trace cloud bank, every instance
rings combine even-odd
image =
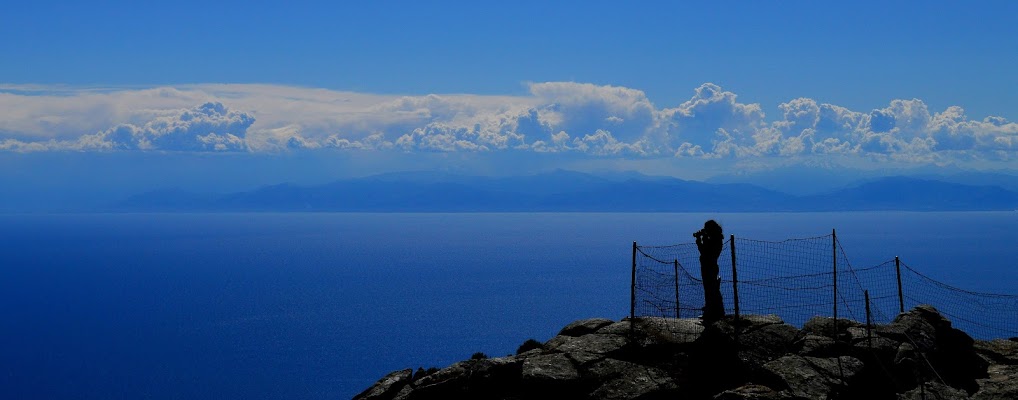
[[[40,86],[0,86],[0,152],[84,151],[254,152],[259,153],[317,151],[324,149],[418,152],[525,152],[582,154],[599,157],[745,159],[839,155],[917,163],[937,163],[958,160],[1009,161],[1018,156],[1018,124],[996,115],[972,120],[960,106],[934,112],[920,99],[895,99],[886,106],[862,112],[805,98],[793,99],[776,106],[779,112],[769,118],[761,104],[742,102],[735,93],[708,82],[693,90],[690,99],[672,108],[655,106],[640,89],[569,82],[529,83],[529,96],[430,95],[397,96],[266,85],[196,85],[139,89],[117,88],[75,88]]]

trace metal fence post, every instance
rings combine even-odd
[[[902,286],[900,266],[900,261],[898,256],[895,256],[895,264],[897,280],[897,285],[899,301],[899,312],[902,313],[904,312],[904,307]]]
[[[674,262],[674,268],[675,300],[675,305],[676,319],[681,318],[680,313],[680,306],[679,297],[680,299],[679,290],[679,264],[677,258],[672,262]]]
[[[734,235],[730,235],[730,242],[731,256],[732,270],[733,298],[735,318],[737,324],[740,314],[740,309],[738,293],[738,286],[736,262],[736,248]]]
[[[834,328],[835,341],[837,342],[838,335],[837,330],[838,309],[837,305],[838,301],[837,280],[837,247],[836,230],[832,228],[832,255],[833,277],[833,291],[834,301],[833,306]]]
[[[738,283],[737,276],[735,238],[734,233],[730,237],[731,260],[732,264],[732,276],[734,312],[735,316],[734,321],[734,337],[737,345],[739,341],[739,330],[740,311],[737,282]]]
[[[866,318],[867,336],[868,346],[872,349],[872,337],[871,332],[872,328],[870,306],[870,300],[868,290],[864,290],[864,291]]]
[[[632,247],[632,258],[631,281],[631,306],[630,315],[631,325],[633,322],[631,321],[635,318],[636,298],[636,267],[637,247],[637,243],[638,242],[634,241]]]

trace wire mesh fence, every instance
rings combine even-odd
[[[833,231],[830,235],[780,241],[765,241],[730,237],[718,261],[721,268],[722,292],[726,314],[775,314],[791,325],[800,326],[815,315],[867,321],[865,292],[869,293],[870,318],[875,323],[890,323],[899,312],[921,304],[932,304],[958,328],[980,339],[1018,336],[1018,296],[1012,295],[979,293],[955,288],[927,277],[896,259],[866,268],[854,269]],[[699,272],[699,254],[695,242],[663,246],[642,246],[633,244],[632,316],[691,318],[701,315],[704,301],[704,291]]]
[[[901,265],[903,285],[903,300],[906,309],[922,304],[932,304],[946,317],[951,320],[953,326],[967,332],[973,337],[982,339],[1012,337],[1018,336],[1018,296],[1005,294],[980,293],[957,288],[932,279],[903,263]]]

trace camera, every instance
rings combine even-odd
[[[700,238],[705,234],[702,229],[692,234],[694,238]]]

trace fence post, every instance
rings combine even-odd
[[[897,280],[897,284],[899,300],[899,312],[904,314],[904,307],[902,285],[900,267],[900,261],[898,256],[895,256],[895,264]]]
[[[631,305],[630,316],[631,324],[633,323],[632,321],[635,317],[636,295],[636,268],[637,246],[637,242],[634,240],[632,248],[632,258],[631,281]]]
[[[679,269],[678,271],[679,264],[676,258],[674,261],[675,291],[675,305],[676,319],[681,318],[680,314],[679,291]]]
[[[835,340],[837,343],[838,331],[837,323],[838,315],[838,309],[837,304],[838,300],[837,281],[837,247],[836,230],[832,228],[832,255],[833,277],[833,296],[834,303],[833,303],[834,331]]]
[[[868,346],[872,349],[872,340],[871,331],[872,327],[871,323],[870,302],[869,293],[868,295],[868,290],[864,290],[865,304],[866,318],[867,336]]]
[[[734,235],[730,235],[730,244],[731,254],[733,289],[733,297],[734,309],[736,324],[738,324],[738,320],[740,315],[740,308],[739,301],[737,284],[738,282],[737,278],[736,257],[736,250],[735,239]]]
[[[740,311],[737,281],[736,255],[735,238],[733,233],[730,237],[731,260],[732,266],[733,295],[734,311],[735,315],[734,324],[734,335],[736,343],[738,344],[739,336]]]

